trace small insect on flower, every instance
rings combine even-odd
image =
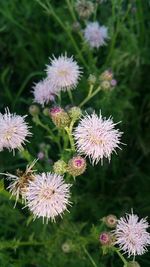
[[[5,148],[9,149],[10,150],[18,149],[22,149],[23,145],[27,140],[26,139],[27,136],[31,136],[32,135],[29,131],[29,127],[27,123],[25,121],[25,117],[27,116],[20,116],[15,114],[11,114],[7,108],[4,115],[0,114],[0,150],[2,150]]]
[[[57,88],[53,86],[49,80],[47,79],[45,79],[41,81],[36,84],[35,85],[33,88],[34,102],[41,104],[43,107],[44,105],[45,104],[46,104],[51,101],[53,102],[55,100],[55,96],[57,93]]]
[[[2,172],[2,175],[5,175],[10,183],[8,187],[7,188],[11,194],[11,195],[15,197],[16,199],[15,206],[17,202],[20,196],[24,202],[26,199],[26,195],[28,188],[29,181],[33,181],[35,177],[35,172],[37,171],[33,169],[34,165],[36,164],[37,160],[34,160],[31,164],[27,165],[26,169],[25,171],[17,170],[15,175],[9,173],[3,174]]]
[[[84,35],[85,41],[89,44],[91,48],[100,48],[98,47],[106,45],[106,41],[108,38],[108,31],[107,27],[103,26],[100,26],[98,22],[89,22],[86,27],[84,31]]]
[[[113,231],[115,235],[116,240],[115,244],[118,245],[120,249],[127,253],[129,257],[133,255],[133,256],[140,255],[144,254],[147,250],[146,246],[150,245],[150,233],[147,232],[147,228],[149,227],[148,223],[145,218],[139,219],[138,215],[134,215],[132,212],[132,214],[128,214],[124,217],[121,217],[117,222],[116,230]]]
[[[106,118],[102,118],[101,114],[98,116],[94,113],[90,115],[86,115],[79,121],[79,125],[75,128],[74,133],[74,137],[76,141],[76,144],[78,152],[87,156],[90,158],[93,164],[97,164],[101,159],[101,163],[103,163],[103,157],[108,158],[109,162],[110,161],[112,152],[116,152],[116,148],[119,148],[120,140],[120,138],[122,134],[119,130],[114,128],[117,123],[115,124],[111,118],[111,117],[107,119]]]
[[[71,204],[69,200],[70,196],[70,184],[66,184],[63,179],[63,176],[52,173],[44,173],[36,175],[36,179],[33,180],[35,181],[30,181],[28,190],[27,195],[27,205],[32,212],[35,218],[38,217],[43,217],[43,223],[45,218],[47,223],[50,218],[52,220],[50,221],[55,221],[55,217],[59,215],[62,216],[62,215],[66,209],[67,211],[67,206]]]
[[[80,68],[75,60],[73,60],[73,57],[69,57],[61,55],[57,58],[53,57],[55,58],[51,59],[51,65],[48,65],[47,68],[47,72],[48,78],[53,86],[57,88],[58,88],[59,91],[62,90],[72,89],[75,88],[81,75],[81,73]]]

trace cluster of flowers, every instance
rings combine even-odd
[[[94,4],[93,2],[85,0],[80,0],[78,1],[77,1],[75,6],[77,13],[81,20],[85,20],[86,22],[86,26],[84,30],[83,31],[84,40],[86,41],[91,48],[98,48],[102,46],[106,45],[106,41],[109,39],[108,34],[108,28],[105,26],[100,26],[100,25],[97,21],[91,22],[87,21],[94,12],[96,9],[96,7],[97,3]],[[79,22],[78,24],[80,25]],[[76,24],[77,26],[77,23]]]
[[[110,251],[114,251],[115,247],[119,245],[119,250],[123,250],[123,253],[127,253],[129,257],[133,256],[135,258],[136,255],[140,255],[144,254],[147,250],[147,246],[149,246],[150,244],[150,233],[146,231],[149,227],[148,223],[146,219],[146,218],[139,219],[139,217],[132,212],[132,213],[118,219],[115,215],[107,215],[109,216],[103,218],[102,220],[105,225],[109,228],[113,229],[114,227],[114,230],[102,232],[101,233],[99,238],[100,242],[101,246],[102,244],[103,253],[106,253]],[[140,266],[134,259],[132,262],[128,261],[127,267],[138,267]]]

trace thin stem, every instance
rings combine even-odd
[[[73,102],[73,98],[71,90],[67,90],[69,98],[70,98],[71,104],[73,104],[74,100]]]
[[[70,2],[70,0],[66,0],[66,2],[68,6],[68,8],[72,17],[72,18],[76,23],[77,19],[75,13],[72,6]]]
[[[83,249],[85,253],[88,257],[94,267],[98,267],[96,263],[95,262],[92,257],[84,246],[83,245]]]
[[[117,248],[114,248],[116,253],[117,253],[120,258],[124,264],[124,267],[127,267],[127,262],[125,258],[124,257]]]
[[[74,153],[75,149],[75,146],[74,141],[72,136],[72,132],[70,128],[66,127],[65,128],[66,132],[67,132],[70,143],[71,147],[71,149]]]
[[[84,105],[92,98],[101,90],[101,89],[100,85],[92,94],[92,90],[90,94],[88,93],[87,97],[80,103],[79,107],[82,107]]]

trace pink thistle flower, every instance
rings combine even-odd
[[[30,181],[27,194],[26,196],[27,200],[27,205],[31,211],[32,211],[35,218],[38,217],[42,217],[44,222],[45,217],[47,221],[50,219],[55,222],[55,217],[63,214],[66,209],[67,211],[67,206],[71,204],[69,200],[70,196],[70,192],[69,190],[71,185],[70,184],[66,184],[63,179],[63,176],[52,173],[41,173],[43,174],[36,175],[34,181]]]
[[[109,162],[110,161],[112,152],[116,152],[116,148],[119,148],[120,140],[120,138],[122,134],[119,130],[114,128],[115,124],[111,118],[105,119],[107,118],[102,118],[101,113],[99,117],[94,113],[91,115],[87,115],[83,117],[79,123],[79,124],[75,129],[74,133],[74,137],[76,141],[77,150],[78,152],[87,156],[90,158],[93,164],[97,164],[100,159],[103,164],[103,157],[108,158]]]
[[[24,142],[25,144],[26,138],[27,136],[31,136],[31,134],[29,131],[29,127],[27,123],[25,121],[25,117],[27,116],[20,116],[15,114],[11,114],[7,108],[4,115],[0,114],[0,150],[3,150],[3,148],[6,148],[10,150],[18,149],[22,149]]]
[[[48,102],[56,100],[55,99],[55,95],[57,94],[57,90],[55,86],[54,88],[51,83],[48,79],[45,79],[41,81],[36,84],[33,88],[34,102],[36,102],[42,105],[43,107],[43,105],[48,103]]]
[[[131,255],[135,256],[144,254],[147,250],[146,246],[150,245],[150,233],[147,232],[147,228],[149,227],[148,223],[144,217],[140,221],[138,216],[133,214],[128,214],[124,217],[121,217],[117,222],[116,230],[114,232],[116,240],[115,244],[119,245],[119,248],[128,254],[129,258]]]
[[[47,68],[47,72],[48,78],[50,81],[53,87],[59,88],[58,89],[59,91],[62,90],[72,89],[76,87],[77,84],[81,74],[80,68],[75,60],[73,60],[73,57],[69,57],[61,55],[57,58],[53,57],[55,58],[51,59],[51,65],[48,65]]]
[[[108,32],[107,27],[103,26],[100,26],[98,22],[89,22],[86,27],[84,31],[84,37],[86,41],[90,46],[92,48],[99,48],[101,46],[106,45],[106,41],[108,38]]]

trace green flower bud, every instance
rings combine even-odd
[[[111,214],[107,216],[102,219],[102,220],[106,225],[107,227],[111,228],[115,228],[117,223],[117,217],[114,215]]]
[[[29,113],[33,116],[35,116],[39,114],[40,112],[40,110],[38,106],[36,105],[31,105],[29,108]]]
[[[139,263],[135,261],[131,261],[127,263],[127,267],[140,267]]]
[[[53,167],[54,173],[58,174],[63,175],[66,171],[67,164],[62,160],[58,160],[58,161],[54,163]]]
[[[86,169],[86,160],[80,156],[77,156],[73,157],[73,158],[69,160],[67,168],[68,173],[73,176],[75,177],[80,175],[84,173]]]
[[[49,108],[44,108],[43,110],[43,114],[46,116],[49,116]]]
[[[69,241],[67,241],[63,243],[61,249],[62,247],[62,251],[65,253],[67,253],[71,252],[72,248],[72,243]]]
[[[103,90],[108,90],[112,87],[111,86],[110,82],[105,80],[106,81],[102,81],[101,84],[101,86]]]
[[[74,119],[72,120],[76,121],[81,117],[82,113],[81,109],[78,107],[73,107],[69,109],[68,113],[71,119]]]
[[[88,82],[90,85],[94,85],[96,82],[96,76],[92,74],[90,74],[88,78]]]
[[[58,128],[64,128],[69,125],[70,121],[69,115],[60,107],[55,107],[50,110],[50,115],[53,122]]]

